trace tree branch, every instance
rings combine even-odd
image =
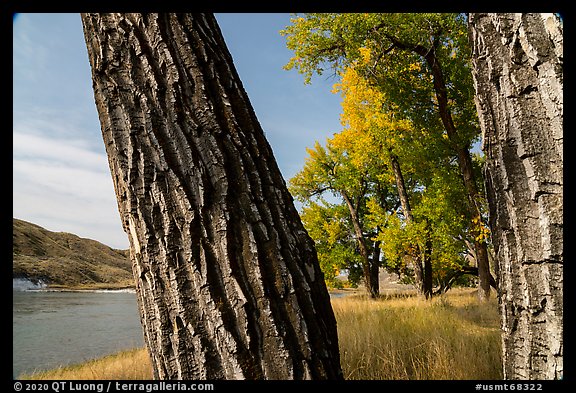
[[[436,295],[447,292],[452,286],[458,278],[464,275],[469,274],[473,275],[478,277],[478,268],[470,266],[464,266],[461,270],[455,271],[450,275],[448,279],[444,281],[444,285],[442,285],[433,293]],[[498,288],[494,277],[490,274],[490,286],[497,290]]]

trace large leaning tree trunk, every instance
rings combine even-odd
[[[486,155],[486,184],[490,213],[490,223],[498,268],[499,300],[503,333],[503,354],[504,376],[508,379],[559,379],[563,377],[563,106],[563,29],[558,17],[552,14],[471,14],[469,18],[469,30],[473,48],[473,70],[476,92],[476,102],[483,134],[483,149]]]
[[[123,227],[128,235],[145,340],[152,360],[155,378],[163,379],[341,379],[341,372],[335,319],[312,240],[304,229],[284,181],[236,71],[214,16],[185,14],[83,14],[82,19],[92,72],[94,93]]]

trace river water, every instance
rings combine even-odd
[[[65,365],[74,364],[120,351],[144,345],[142,330],[139,319],[135,293],[110,291],[88,292],[13,291],[13,377],[17,377],[25,372],[50,369]]]
[[[144,343],[142,329],[140,324],[135,293],[114,291],[64,292],[33,290],[13,290],[13,377],[16,378],[23,373],[50,369],[66,365],[78,363],[135,347],[142,347]],[[343,294],[331,294],[332,297],[339,297]]]

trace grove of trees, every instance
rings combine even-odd
[[[490,272],[489,235],[481,169],[484,158],[471,152],[480,135],[475,105],[466,17],[461,14],[330,14],[322,13],[293,18],[292,24],[282,31],[294,55],[285,68],[296,68],[308,83],[314,74],[324,74],[327,67],[338,79],[334,89],[342,95],[342,123],[345,128],[322,146],[318,144],[310,151],[304,169],[291,180],[291,191],[305,203],[304,220],[309,216],[308,209],[326,209],[327,218],[336,206],[317,197],[331,191],[348,209],[348,223],[340,223],[354,231],[342,234],[339,243],[332,235],[332,245],[319,251],[321,260],[326,266],[325,271],[362,265],[364,282],[373,296],[378,296],[378,265],[412,278],[419,291],[429,299],[435,286],[439,292],[446,290],[464,274],[477,274],[480,299],[490,298],[490,284],[496,285]],[[359,258],[352,258],[341,250],[358,250]],[[313,227],[321,222],[308,222],[308,229],[315,233]]]

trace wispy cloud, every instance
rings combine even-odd
[[[20,218],[32,222],[52,231],[61,231],[73,233],[79,236],[97,240],[111,247],[122,249],[128,248],[128,239],[121,227],[119,215],[114,197],[97,199],[91,198],[79,198],[74,195],[68,195],[63,192],[52,192],[33,182],[16,182],[14,188],[15,197],[13,201],[13,217]]]
[[[43,73],[42,71],[46,65],[50,51],[46,44],[40,46],[35,37],[43,36],[37,33],[36,27],[29,18],[19,18],[14,22],[18,24],[13,33],[13,75],[15,79],[22,78],[31,81],[38,81],[41,77]]]
[[[57,166],[68,166],[74,168],[84,168],[99,172],[104,172],[107,168],[107,159],[105,154],[95,152],[90,142],[84,139],[74,139],[50,136],[42,134],[35,134],[16,132],[13,135],[13,156],[15,161],[19,161],[38,162],[39,161],[51,163]]]
[[[15,217],[26,219],[50,229],[75,233],[81,236],[93,238],[116,248],[126,248],[128,244],[126,236],[122,231],[106,155],[93,151],[89,142],[81,139],[56,138],[41,134],[20,133],[14,133],[13,144],[13,213]]]

